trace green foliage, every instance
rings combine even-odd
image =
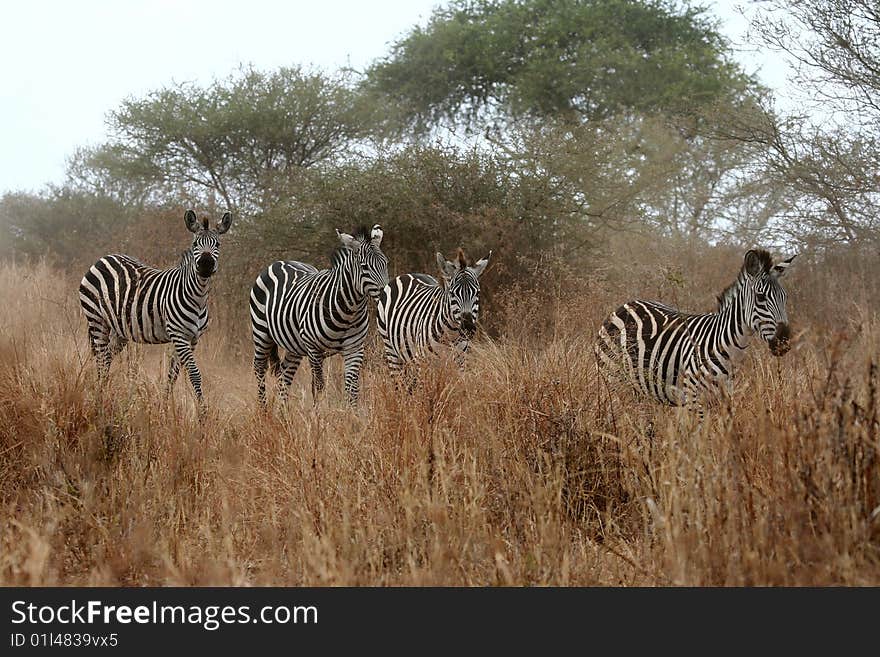
[[[271,202],[273,178],[290,174],[294,169],[344,156],[354,140],[367,134],[372,122],[370,114],[345,77],[306,72],[299,68],[282,68],[270,74],[248,69],[205,88],[187,82],[153,92],[143,98],[126,100],[109,118],[111,141],[95,151],[81,154],[76,170],[79,180],[94,188],[120,180],[127,181],[135,197],[189,194],[193,197],[214,198],[232,209],[254,209]]]
[[[551,271],[594,271],[598,254],[609,250],[619,235],[646,240],[669,237],[677,244],[767,244],[769,238],[860,242],[877,235],[877,139],[873,134],[815,129],[795,118],[784,122],[761,106],[769,96],[730,61],[727,46],[703,8],[668,0],[455,0],[436,11],[425,28],[415,27],[358,81],[349,73],[326,75],[295,67],[266,72],[244,69],[209,86],[181,83],[124,102],[109,116],[110,140],[96,149],[80,149],[70,160],[67,186],[37,195],[9,194],[0,201],[0,256],[50,254],[62,262],[77,263],[77,253],[124,250],[164,267],[187,237],[177,233],[181,214],[188,206],[210,215],[228,207],[236,214],[235,228],[224,243],[226,293],[237,299],[263,265],[277,258],[296,258],[326,267],[337,229],[350,231],[358,225],[383,224],[392,271],[434,273],[434,251],[452,254],[461,245],[473,258],[495,252],[486,288],[523,284]],[[772,6],[808,12],[794,16],[815,33],[824,74],[842,76],[844,58],[877,51],[844,21],[846,6],[865,6],[864,0],[834,0],[832,24],[823,28],[822,2],[775,0]],[[486,131],[473,149],[405,138],[402,125],[422,135],[448,122]],[[872,115],[871,79],[857,70],[863,115]],[[389,139],[380,146],[369,140],[379,134]]]
[[[732,93],[740,93],[753,83],[727,58],[725,42],[700,8],[679,10],[675,4],[661,0],[455,0],[447,7],[437,9],[426,28],[416,27],[393,47],[390,55],[373,66],[367,73],[367,86],[399,110],[399,117],[420,132],[445,119],[475,125],[482,113],[498,110],[513,118],[564,116],[580,119],[602,119],[626,110],[645,113],[686,111]]]
[[[49,257],[61,265],[68,265],[78,260],[83,252],[92,253],[98,245],[112,245],[120,230],[130,223],[134,216],[131,210],[106,197],[74,191],[68,188],[50,188],[40,194],[9,193],[0,198],[0,257],[7,258],[14,256],[29,258]]]
[[[436,275],[434,253],[439,251],[451,256],[461,246],[473,258],[485,256],[490,249],[495,255],[489,282],[511,282],[554,254],[563,227],[576,221],[575,207],[567,198],[547,193],[545,178],[516,170],[506,158],[475,150],[460,151],[451,147],[415,145],[320,171],[312,170],[296,179],[296,192],[288,195],[285,203],[255,217],[250,226],[241,228],[241,238],[251,246],[248,251],[262,254],[267,263],[273,258],[304,259],[320,267],[327,265],[329,251],[336,246],[334,229],[350,230],[360,225],[381,224],[385,230],[383,249],[389,258],[391,272],[400,273],[419,271]]]

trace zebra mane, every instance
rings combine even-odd
[[[726,288],[717,296],[718,308],[719,311],[723,310],[735,297],[743,281],[745,273],[745,264],[743,264],[740,272],[735,281]],[[761,249],[756,249],[754,252],[758,258],[765,272],[769,272],[773,265],[773,261],[771,256],[768,251]]]
[[[338,244],[330,254],[331,267],[335,267],[342,263],[345,254],[347,250],[343,245]],[[371,228],[361,224],[353,233],[352,236],[362,243],[366,243],[370,241],[371,237]]]
[[[360,225],[353,234],[353,236],[360,241],[365,242],[369,241],[371,238],[371,228],[365,225]]]
[[[716,298],[719,312],[725,309],[736,296],[742,281],[742,275],[740,274],[737,279],[721,292]]]
[[[762,265],[765,272],[769,272],[773,266],[773,260],[769,252],[765,250],[761,249],[755,249],[754,252],[760,261]]]

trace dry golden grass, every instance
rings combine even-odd
[[[328,391],[317,407],[312,404],[306,367],[298,374],[289,406],[264,415],[257,407],[244,326],[235,333],[231,314],[214,325],[197,349],[210,410],[205,423],[198,422],[188,383],[182,376],[170,401],[163,399],[164,348],[135,345],[114,363],[110,388],[98,390],[75,292],[77,279],[38,265],[0,267],[5,322],[0,326],[0,585],[880,585],[880,445],[877,356],[880,345],[880,321],[857,306],[839,332],[811,324],[786,359],[771,359],[764,347],[751,349],[730,404],[713,411],[702,427],[686,412],[634,401],[627,392],[610,390],[597,379],[590,344],[601,316],[623,300],[595,283],[573,298],[538,303],[526,293],[496,308],[500,337],[475,345],[465,374],[443,361],[429,369],[412,395],[401,393],[389,382],[374,345],[364,374],[362,405],[351,411],[343,401],[339,358],[328,361]]]

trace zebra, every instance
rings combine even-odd
[[[408,363],[443,344],[452,344],[460,361],[476,331],[479,314],[480,277],[489,263],[492,252],[472,266],[468,265],[464,252],[459,248],[455,262],[447,261],[441,252],[435,255],[446,286],[441,286],[434,277],[419,272],[398,276],[382,289],[377,308],[377,328],[383,342],[386,363],[392,372],[398,372]]]
[[[599,366],[619,374],[639,392],[659,402],[673,406],[698,407],[702,417],[702,396],[732,391],[732,366],[749,344],[750,338],[755,333],[767,343],[772,354],[780,358],[790,350],[791,331],[786,310],[786,292],[779,281],[789,267],[795,256],[775,264],[767,250],[748,250],[737,279],[718,296],[718,310],[704,314],[688,314],[658,302],[636,300],[622,305],[605,320],[599,331],[595,346]]]
[[[330,268],[320,271],[308,264],[294,261],[275,261],[260,273],[251,289],[250,308],[254,354],[253,366],[258,385],[258,400],[266,406],[265,377],[268,368],[278,377],[279,397],[283,403],[288,396],[289,387],[303,357],[307,357],[312,371],[312,393],[315,400],[324,387],[323,361],[330,354],[341,353],[344,360],[344,386],[351,404],[356,405],[359,393],[359,379],[369,322],[368,297],[376,298],[388,281],[388,261],[380,247],[384,235],[381,226],[377,224],[370,229],[362,228],[353,235],[336,231],[340,244],[332,255]],[[279,356],[279,346],[285,350],[283,361]]]
[[[160,270],[127,255],[113,254],[100,258],[82,278],[79,289],[80,302],[87,321],[90,346],[97,365],[99,382],[106,379],[112,360],[129,342],[172,345],[167,381],[169,394],[177,379],[181,365],[186,368],[200,408],[204,408],[200,371],[194,359],[193,351],[208,322],[207,302],[210,280],[218,269],[220,236],[228,231],[232,222],[232,215],[227,211],[213,230],[206,217],[200,223],[191,208],[184,213],[185,227],[194,234],[191,246],[185,251],[176,267]]]

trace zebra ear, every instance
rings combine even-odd
[[[778,278],[784,276],[788,268],[794,259],[798,255],[796,254],[789,258],[776,264],[772,269],[772,274]]]
[[[218,234],[223,234],[228,231],[231,226],[232,220],[232,216],[230,212],[226,212],[221,219],[218,225],[217,230]]]
[[[753,250],[749,250],[745,255],[744,262],[744,267],[747,273],[752,276],[759,276],[763,271],[763,265],[757,252]]]
[[[184,218],[187,229],[191,232],[196,233],[200,230],[199,226],[195,212],[191,208],[185,212]]]
[[[336,228],[336,233],[343,247],[349,250],[354,251],[358,250],[359,244],[358,240],[351,235],[346,233],[340,233]]]
[[[437,252],[436,257],[437,263],[444,278],[448,280],[452,278],[458,270],[457,264],[447,261],[442,253]]]
[[[371,241],[373,241],[377,247],[380,245],[383,237],[383,232],[382,228],[379,224],[375,224],[370,233]]]
[[[483,272],[488,264],[492,254],[492,251],[490,250],[486,258],[480,260],[471,268],[474,272],[477,277],[480,277]]]

